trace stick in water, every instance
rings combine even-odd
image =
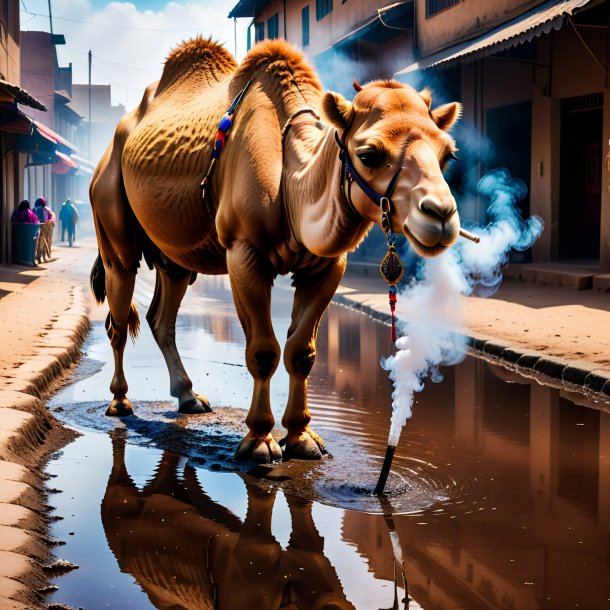
[[[460,236],[461,236],[472,241],[476,243],[480,243],[480,237],[470,232],[463,228],[460,228],[459,232]]]
[[[385,456],[379,479],[375,488],[374,493],[376,495],[382,495],[384,491],[385,485],[390,472],[394,454],[396,447],[388,444]]]

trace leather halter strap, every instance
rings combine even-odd
[[[390,181],[383,195],[379,193],[368,184],[355,168],[349,154],[346,146],[340,137],[337,131],[335,131],[335,139],[340,150],[339,157],[342,163],[341,178],[342,188],[344,189],[345,179],[356,182],[359,187],[375,205],[385,212],[389,211],[389,209],[383,209],[390,203],[390,199],[404,169],[401,158],[401,164]],[[346,197],[352,206],[351,197]]]

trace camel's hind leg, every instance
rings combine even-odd
[[[125,377],[123,365],[123,356],[129,329],[135,337],[139,323],[135,309],[131,304],[135,282],[135,272],[118,273],[111,267],[106,269],[106,289],[110,310],[106,322],[106,330],[112,347],[115,367],[110,389],[113,394],[113,399],[106,412],[107,416],[126,416],[133,415],[133,408],[127,396],[128,385]]]
[[[175,329],[177,314],[182,300],[189,284],[192,272],[173,264],[168,271],[156,266],[156,282],[154,296],[147,317],[152,332],[165,360],[170,376],[170,391],[172,396],[178,398],[179,404],[179,412],[193,414],[211,412],[209,401],[204,396],[195,394],[192,389],[192,383],[184,368],[183,364],[177,350],[175,340]]]

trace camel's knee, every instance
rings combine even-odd
[[[286,370],[292,375],[296,375],[303,378],[307,378],[308,377],[315,362],[316,352],[315,348],[311,346],[308,346],[303,349],[291,349],[287,346],[284,357]]]
[[[249,372],[256,378],[263,380],[270,378],[277,368],[280,355],[279,345],[269,345],[260,348],[249,350],[246,356]]]

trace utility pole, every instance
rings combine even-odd
[[[88,56],[88,159],[91,159],[91,136],[92,114],[92,92],[91,83],[92,61],[92,53],[89,49]]]
[[[51,0],[48,0],[49,19],[50,21],[50,30],[51,38],[53,35],[53,22],[52,15]]]

